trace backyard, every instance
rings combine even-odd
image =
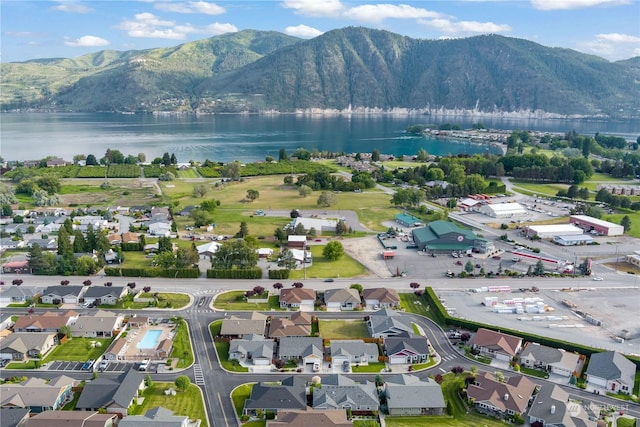
[[[244,295],[246,291],[230,291],[217,295],[213,304],[215,309],[234,311],[268,311],[275,309],[279,310],[279,295],[270,295],[268,303],[259,303],[247,302],[247,301]]]
[[[176,415],[184,415],[201,420],[200,427],[207,427],[208,423],[204,407],[203,397],[200,388],[192,384],[185,392],[178,392],[174,395],[165,395],[164,391],[170,388],[175,388],[174,383],[155,383],[143,392],[144,402],[140,405],[134,407],[130,414],[133,415],[142,415],[148,410],[156,407],[161,406],[170,410]]]
[[[290,272],[289,279],[300,279],[307,278],[323,278],[356,277],[365,274],[366,270],[364,266],[354,259],[345,254],[338,260],[332,261],[321,255],[325,245],[312,245],[311,250],[313,258],[312,266],[306,267],[306,274],[304,269],[297,269]]]
[[[230,343],[226,341],[216,341],[215,338],[219,335],[221,328],[222,324],[222,320],[218,320],[211,323],[209,327],[211,335],[213,338],[218,359],[222,367],[226,370],[233,372],[248,372],[248,369],[242,366],[236,361],[229,361],[228,356]]]
[[[370,337],[366,322],[363,320],[319,320],[319,335],[325,339],[345,339],[366,338]]]
[[[6,366],[7,369],[37,369],[41,364],[53,361],[75,361],[80,362],[98,358],[109,346],[111,339],[93,338],[72,338],[63,344],[57,346],[46,356],[41,360],[34,360],[27,362],[13,362]]]

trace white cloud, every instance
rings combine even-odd
[[[440,13],[427,10],[428,9],[417,8],[403,4],[398,5],[390,4],[368,4],[351,8],[344,13],[345,16],[355,20],[373,23],[379,23],[388,18],[403,19],[434,18],[439,18],[445,16]]]
[[[64,1],[60,0],[62,1],[58,1],[58,5],[52,7],[52,9],[63,12],[72,13],[78,13],[83,14],[90,13],[94,12],[94,9],[75,1]]]
[[[184,13],[186,14],[197,13],[209,15],[218,15],[226,13],[225,9],[217,4],[203,1],[190,1],[192,2],[180,3],[167,2],[165,3],[157,3],[154,7],[159,10],[167,12]]]
[[[285,28],[285,33],[294,36],[304,38],[311,38],[316,37],[324,33],[319,30],[309,26],[305,25],[299,25],[297,26],[290,26]]]
[[[602,6],[626,4],[630,3],[630,0],[531,0],[531,4],[535,9],[544,10],[566,10],[592,7],[597,6]]]
[[[65,41],[64,44],[71,47],[95,47],[106,46],[110,44],[109,41],[102,38],[90,35],[86,35],[76,39],[70,39]]]
[[[475,34],[498,33],[510,32],[512,29],[508,24],[498,24],[491,22],[461,21],[453,21],[449,19],[441,18],[442,19],[424,20],[420,20],[420,22],[446,34],[467,35]]]
[[[602,57],[611,60],[615,60],[626,59],[631,57],[640,55],[640,38],[639,36],[616,33],[609,33],[605,34],[596,34],[593,40],[579,44],[579,49]]]
[[[125,20],[116,28],[126,31],[129,36],[141,38],[156,38],[180,40],[184,40],[188,34],[195,33],[200,34],[217,35],[229,32],[237,32],[238,30],[236,26],[226,23],[213,23],[203,27],[196,27],[188,23],[182,24],[178,24],[174,21],[160,19],[156,16],[150,13],[142,13],[134,15],[134,20]]]
[[[337,16],[344,8],[344,7],[340,0],[284,0],[281,5],[285,8],[292,9],[298,14],[313,16]]]

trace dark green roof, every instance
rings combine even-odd
[[[429,250],[444,251],[465,251],[470,248],[470,244],[460,243],[427,243],[425,247]]]
[[[455,223],[447,221],[441,220],[429,222],[428,226],[437,236],[441,236],[453,232],[464,235],[468,239],[474,240],[476,237],[474,233],[470,230],[459,227]]]
[[[405,213],[400,213],[395,216],[395,220],[401,222],[408,224],[416,223],[421,221],[417,218],[409,214]]]

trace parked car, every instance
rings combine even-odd
[[[108,367],[109,361],[107,359],[103,359],[98,366],[98,370],[101,371],[102,371]]]
[[[139,371],[147,371],[149,367],[150,360],[148,359],[144,359],[138,368]]]
[[[332,278],[328,278],[323,281],[325,282],[334,282],[334,279]]]

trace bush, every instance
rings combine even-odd
[[[247,269],[207,269],[207,278],[239,279],[258,279],[262,278],[262,270],[258,267]]]
[[[268,271],[268,275],[269,279],[288,279],[290,274],[290,270],[288,269],[271,269]]]

